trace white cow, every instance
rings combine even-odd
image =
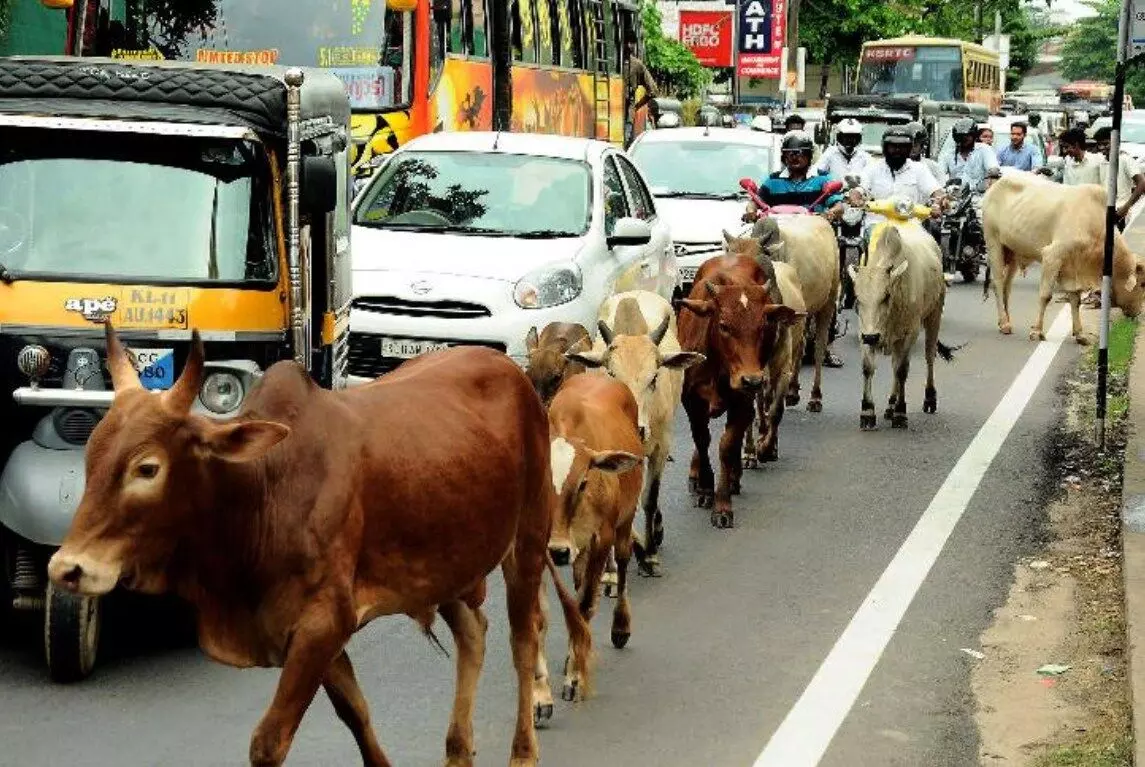
[[[925,353],[928,370],[923,409],[927,413],[936,413],[937,399],[933,372],[936,353],[948,361],[953,358],[953,350],[938,341],[946,290],[939,248],[932,236],[916,223],[900,227],[888,224],[877,237],[865,266],[848,266],[854,282],[862,342],[864,382],[860,429],[869,430],[876,428],[875,407],[871,392],[876,353],[891,355],[894,381],[884,418],[891,420],[893,428],[907,428],[905,385],[909,370],[910,353],[921,329],[925,329]]]
[[[999,329],[1004,335],[1012,332],[1009,304],[1012,282],[1017,272],[1036,262],[1041,262],[1040,308],[1030,333],[1031,340],[1044,340],[1044,315],[1055,288],[1067,294],[1072,308],[1072,334],[1079,344],[1089,343],[1081,324],[1079,308],[1081,291],[1100,286],[1102,273],[1106,207],[1106,191],[1098,185],[1063,186],[1035,174],[1005,175],[993,184],[983,197],[983,221],[991,278],[984,286],[984,298],[992,284],[995,292]],[[1145,295],[1145,266],[1128,248],[1119,232],[1115,230],[1112,301],[1126,316],[1133,317],[1140,313]]]
[[[647,291],[630,291],[614,295],[602,305],[598,315],[599,337],[590,352],[571,351],[565,356],[590,368],[602,368],[632,391],[638,405],[638,422],[647,462],[641,500],[645,520],[644,535],[637,543],[637,555],[641,574],[657,576],[660,564],[657,552],[663,537],[663,520],[658,505],[661,479],[672,443],[675,411],[680,402],[683,385],[683,370],[704,359],[702,354],[682,351],[677,335],[675,314],[670,303],[658,294]]]

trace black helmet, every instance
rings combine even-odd
[[[800,151],[809,155],[813,154],[814,149],[814,145],[813,141],[809,135],[803,131],[798,130],[794,130],[789,132],[784,136],[781,147],[781,152],[796,151]]]
[[[955,122],[952,128],[952,134],[956,140],[961,136],[972,134],[976,135],[977,131],[974,121],[968,118],[961,118]]]
[[[913,132],[909,131],[907,126],[894,125],[887,128],[884,132],[882,138],[883,145],[892,144],[898,144],[900,143],[909,145],[913,144],[914,140]]]

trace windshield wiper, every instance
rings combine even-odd
[[[359,225],[375,228],[434,233],[469,234],[475,234],[487,236],[512,236],[512,233],[507,231],[477,226],[456,224],[442,225],[420,224],[389,224],[383,221],[375,223],[369,223],[359,222]]]
[[[539,229],[535,230],[519,231],[510,233],[510,235],[516,238],[527,239],[541,239],[556,238],[575,237],[580,236],[575,232],[565,230],[549,229]]]
[[[704,199],[727,200],[737,199],[742,196],[740,193],[712,193],[677,191],[668,191],[666,192],[659,192],[654,196],[664,198]]]

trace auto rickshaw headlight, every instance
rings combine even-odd
[[[202,386],[199,397],[200,401],[205,408],[213,413],[221,415],[233,412],[241,405],[245,393],[241,379],[233,373],[224,371],[218,371],[208,374]]]

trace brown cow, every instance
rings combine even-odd
[[[481,348],[456,348],[419,357],[370,385],[338,391],[323,390],[294,362],[280,362],[268,370],[235,419],[223,423],[189,413],[203,381],[203,348],[196,331],[186,368],[172,389],[158,397],[145,390],[109,324],[107,331],[108,359],[115,390],[114,404],[92,434],[86,455],[86,487],[70,531],[49,564],[49,576],[58,587],[88,595],[106,594],[118,584],[146,593],[175,592],[196,607],[200,645],[211,658],[232,666],[282,667],[274,699],[252,735],[251,765],[281,765],[316,690],[322,686],[359,745],[366,766],[389,765],[371,728],[367,706],[344,648],[353,633],[377,616],[405,613],[418,620],[428,633],[436,610],[452,629],[458,653],[456,697],[445,747],[448,765],[471,765],[474,751],[472,716],[488,623],[481,609],[487,574],[500,564],[504,575],[518,690],[517,718],[510,765],[536,765],[538,752],[532,719],[532,678],[538,650],[539,596],[552,520],[553,498],[545,411],[524,373],[504,354]],[[576,629],[574,666],[586,668],[590,640],[583,622]]]
[[[526,347],[528,358],[526,372],[547,408],[564,380],[574,375],[585,372],[585,366],[566,357],[566,353],[588,351],[592,345],[590,334],[584,326],[576,323],[553,322],[545,326],[538,337],[536,327],[531,328],[526,337]]]
[[[711,524],[724,529],[733,525],[731,495],[738,492],[743,469],[742,454],[745,432],[753,417],[753,405],[765,379],[764,367],[784,326],[799,321],[793,308],[771,301],[769,285],[762,267],[748,256],[716,256],[701,265],[689,297],[683,301],[678,323],[681,347],[705,355],[705,361],[686,370],[682,401],[688,416],[695,448],[688,481],[700,507],[712,508]],[[708,452],[711,440],[709,421],[727,412],[727,420],[720,446],[721,471],[717,488]]]
[[[555,396],[549,411],[553,487],[559,496],[549,548],[553,560],[559,564],[572,563],[581,616],[590,622],[598,606],[600,582],[609,556],[614,551],[618,568],[618,600],[614,611],[611,635],[613,646],[624,648],[631,634],[631,614],[626,585],[628,564],[633,553],[633,526],[643,481],[643,445],[637,430],[637,403],[627,387],[604,373],[593,372],[570,377]],[[564,699],[575,699],[581,681],[574,671],[565,681]],[[542,654],[538,660],[537,679],[547,688],[548,671]]]

